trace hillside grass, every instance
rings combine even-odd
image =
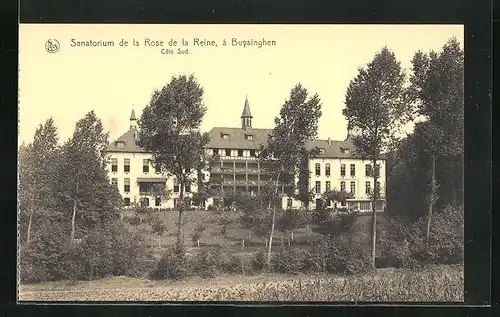
[[[200,240],[200,248],[205,247],[210,247],[221,246],[225,249],[237,253],[250,253],[265,247],[267,237],[259,237],[251,230],[242,227],[239,221],[241,212],[192,211],[185,211],[183,224],[184,241],[189,250],[194,250],[198,249],[196,241],[195,243],[191,238],[194,228],[199,224],[205,225],[205,229]],[[175,244],[177,237],[177,231],[178,211],[160,211],[159,216],[167,228],[161,238],[161,248],[158,244],[158,237],[152,234],[146,223],[139,226],[149,231],[149,240],[156,256],[159,256],[164,246]],[[313,224],[309,224],[294,231],[294,238],[292,242],[295,247],[306,248],[311,244],[316,242],[325,234],[330,232],[328,226],[321,226]],[[354,225],[358,241],[369,244],[371,236],[371,213],[357,215],[358,219]],[[279,247],[282,243],[286,245],[289,234],[276,230],[273,241],[273,247]],[[384,214],[378,214],[377,217],[379,226],[385,219]],[[226,231],[224,235],[222,234],[223,220],[226,220]],[[129,212],[126,216],[133,215]],[[244,239],[244,249],[242,243]]]

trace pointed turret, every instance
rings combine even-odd
[[[244,129],[253,127],[252,126],[251,121],[253,117],[252,117],[248,100],[248,97],[246,96],[244,107],[241,117],[242,127]]]
[[[131,113],[130,120],[130,126],[131,130],[133,128],[137,128],[137,120],[134,109],[133,108]]]

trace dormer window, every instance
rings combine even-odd
[[[253,135],[246,135],[246,139],[249,141],[252,141],[253,139]]]
[[[345,148],[341,148],[341,153],[344,154],[350,154],[350,149]]]
[[[119,142],[116,143],[117,147],[120,148],[124,148],[124,142],[119,141]]]
[[[229,134],[225,133],[221,133],[221,138],[225,140],[228,140],[229,138]]]

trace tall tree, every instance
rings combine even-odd
[[[92,110],[77,122],[72,138],[63,145],[62,152],[64,162],[60,179],[61,193],[67,208],[71,209],[70,232],[70,241],[75,240],[77,225],[81,228],[81,235],[98,225],[105,225],[119,218],[121,198],[116,187],[110,184],[106,169],[106,155],[105,150],[108,143],[108,134],[104,133],[101,121]]]
[[[321,105],[319,96],[316,94],[308,98],[308,91],[299,82],[291,91],[289,99],[285,101],[280,111],[280,116],[275,118],[275,126],[272,133],[267,142],[261,149],[260,155],[260,159],[265,170],[269,173],[270,177],[275,183],[272,204],[272,217],[268,248],[268,255],[267,260],[269,264],[271,259],[272,243],[276,219],[276,199],[280,185],[287,187],[289,196],[293,194],[295,187],[294,180],[299,171],[302,166],[302,154],[306,149],[307,142],[317,136],[318,121],[321,116]]]
[[[59,151],[57,130],[51,117],[43,125],[39,125],[35,133],[33,142],[27,145],[21,145],[19,153],[19,196],[21,216],[22,221],[27,218],[26,238],[25,242],[29,245],[35,215],[37,212],[42,212],[52,208],[55,203],[55,195],[54,186],[57,182]],[[45,214],[44,219],[49,215]]]
[[[425,146],[418,134],[412,133],[402,140],[396,148],[389,152],[386,158],[387,180],[387,211],[392,215],[398,217],[403,217],[412,221],[424,216],[423,211],[425,208],[425,197],[427,189],[426,178],[422,171],[428,169],[424,151]]]
[[[430,177],[427,201],[428,205],[426,236],[429,236],[434,206],[439,198],[438,185],[436,179],[436,162],[439,157],[454,156],[463,153],[464,91],[464,53],[456,38],[451,38],[443,47],[441,52],[437,53],[432,51],[427,54],[420,51],[415,54],[411,64],[413,73],[411,77],[410,95],[415,102],[418,114],[424,117],[426,121],[417,124],[415,131],[426,144],[426,153],[430,162]]]
[[[377,164],[383,158],[383,154],[392,142],[398,130],[405,121],[411,117],[411,109],[406,106],[404,85],[406,76],[394,53],[384,47],[365,68],[360,68],[358,74],[350,83],[347,89],[345,103],[346,107],[343,113],[354,133],[352,140],[355,148],[353,153],[371,161],[375,170],[373,174],[374,190],[372,197],[372,266],[375,267],[376,237],[376,202],[379,198],[380,190],[377,186],[378,174]]]
[[[207,108],[203,103],[203,89],[199,84],[194,76],[181,75],[172,78],[170,82],[160,90],[155,90],[139,121],[140,130],[139,145],[152,154],[154,164],[168,176],[173,176],[179,187],[179,201],[178,210],[179,214],[178,227],[178,240],[180,243],[183,239],[182,229],[183,225],[183,212],[185,208],[185,187],[196,182],[196,170],[200,163],[205,161],[204,147],[209,141],[208,134],[199,132],[199,128]]]
[[[295,198],[300,201],[306,210],[308,210],[310,202],[313,200],[314,195],[314,191],[310,185],[310,176],[311,172],[309,169],[309,164],[310,158],[317,156],[319,154],[319,150],[314,149],[310,150],[303,149],[300,154],[301,154],[301,166],[298,174],[297,189],[296,193]]]

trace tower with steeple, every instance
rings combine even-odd
[[[251,129],[252,127],[252,118],[253,118],[250,111],[250,105],[249,107],[248,97],[246,96],[244,107],[241,117],[242,127],[242,129]]]
[[[130,120],[130,129],[137,129],[137,120],[134,109],[133,108],[131,113]]]

